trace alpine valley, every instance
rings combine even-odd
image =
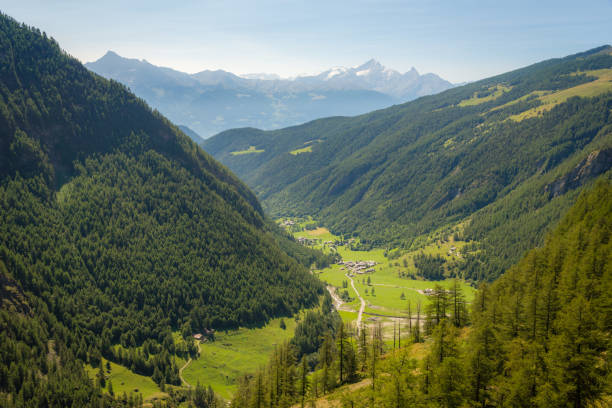
[[[533,407],[601,408],[612,406],[612,46],[603,46],[563,58],[552,59],[466,85],[454,86],[434,75],[391,71],[375,61],[289,80],[255,74],[241,77],[218,70],[189,75],[110,53],[85,67],[45,33],[0,13],[0,407],[336,408]]]

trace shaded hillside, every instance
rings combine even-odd
[[[356,233],[364,240],[375,243],[390,242],[409,245],[412,238],[450,223],[471,219],[465,238],[479,240],[489,256],[468,274],[472,278],[493,277],[517,260],[523,251],[541,242],[544,230],[568,209],[581,187],[595,176],[610,171],[612,144],[612,57],[608,46],[580,54],[547,61],[401,105],[353,118],[330,118],[276,131],[265,132],[254,129],[237,129],[221,133],[205,142],[204,148],[232,169],[253,188],[272,215],[312,215],[336,233]],[[576,166],[585,168],[574,175]]]
[[[305,268],[318,257],[281,234],[265,220],[256,197],[232,173],[199,148],[177,128],[118,83],[98,77],[62,51],[57,43],[36,30],[0,15],[0,43],[6,52],[0,53],[0,279],[3,310],[0,319],[3,346],[0,352],[0,406],[26,403],[32,391],[43,400],[50,394],[48,406],[82,406],[104,402],[95,385],[85,379],[82,362],[97,367],[102,355],[160,383],[180,384],[174,354],[189,352],[177,346],[171,332],[181,329],[188,335],[196,331],[262,324],[275,316],[287,316],[304,307],[317,303],[323,287]],[[44,358],[49,353],[56,354],[70,374],[55,378],[65,371]],[[61,394],[74,385],[83,392]],[[40,373],[49,374],[46,381],[37,381]]]

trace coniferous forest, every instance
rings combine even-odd
[[[230,130],[207,141],[204,147],[232,168],[228,169],[122,84],[93,74],[44,33],[0,13],[0,407],[269,407],[554,407],[595,408],[612,406],[612,157],[611,47],[607,46],[539,64],[355,118],[331,118],[270,132],[251,129]],[[371,317],[381,312],[368,302],[376,295],[368,274],[369,299],[351,298],[346,279],[340,296],[316,271],[332,265],[354,285],[351,273],[339,264],[338,242],[326,241],[322,251],[303,245],[271,216],[304,217],[303,228],[312,234],[337,232],[355,253],[378,247],[388,262],[413,249],[414,281],[430,281],[432,289],[414,289],[426,302],[405,299],[407,311],[384,322]],[[202,347],[224,332],[224,346],[231,347],[229,332],[264,328],[275,320],[278,333],[293,330],[286,340],[267,339],[272,352],[256,371],[241,372],[232,398],[226,401],[210,384],[186,382],[182,370],[204,354]],[[141,392],[115,393],[107,376],[112,366],[149,381],[164,397],[144,400]],[[423,238],[436,231],[453,232],[453,242],[466,243],[450,258],[424,251]],[[359,325],[348,322],[340,304],[360,302]],[[208,353],[210,370],[241,363],[225,361],[223,353]]]

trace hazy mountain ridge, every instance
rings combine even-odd
[[[324,116],[350,116],[378,109],[450,88],[453,85],[433,74],[419,75],[414,68],[405,74],[386,68],[374,60],[353,68],[336,68],[311,76],[301,76],[291,79],[282,79],[272,74],[257,74],[241,76],[222,70],[205,70],[191,75],[167,68],[154,66],[145,60],[123,58],[110,50],[106,55],[96,61],[85,64],[91,70],[107,78],[114,79],[128,86],[137,94],[176,123],[188,126],[205,138],[224,130],[237,127],[253,127],[272,129],[293,125]]]

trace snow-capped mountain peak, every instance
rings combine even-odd
[[[374,59],[371,59],[366,62],[354,68],[354,69],[359,71],[368,70],[382,70],[385,68],[381,63]]]

